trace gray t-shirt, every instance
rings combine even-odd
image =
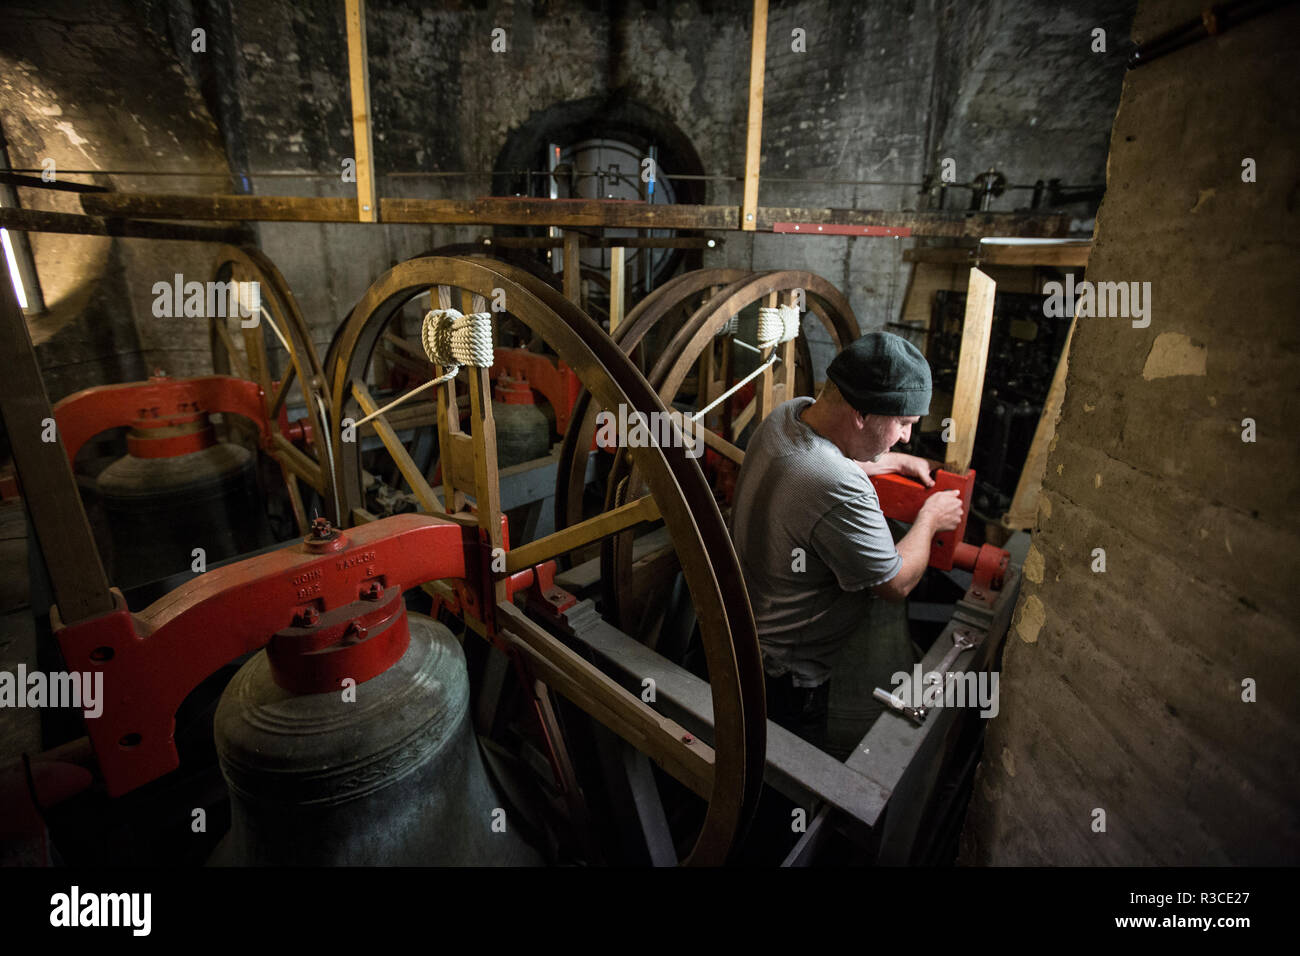
[[[830,677],[830,663],[843,641],[865,620],[872,595],[869,589],[895,577],[902,564],[872,483],[858,465],[798,417],[814,400],[803,396],[781,404],[753,432],[736,485],[731,521],[733,538],[750,597],[767,672],[775,677],[791,671],[796,686],[817,686]]]

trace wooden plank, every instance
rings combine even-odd
[[[1003,526],[1014,530],[1031,529],[1036,524],[1038,502],[1049,450],[1062,407],[1068,369],[1068,355],[1076,322],[1072,320],[1037,426],[1008,511],[1001,520]]]
[[[722,237],[698,237],[686,236],[664,237],[596,237],[584,235],[580,239],[580,248],[602,248],[609,249],[620,247],[639,249],[654,248],[680,248],[687,249],[714,248],[723,245],[725,241]],[[492,236],[480,238],[479,242],[487,252],[495,247],[502,248],[551,249],[563,247],[563,238],[559,236]]]
[[[510,551],[506,554],[506,573],[513,573],[588,544],[614,533],[640,523],[655,520],[660,517],[659,509],[652,498],[647,495]]]
[[[280,409],[287,397],[290,388],[296,375],[296,367],[290,362],[280,382],[276,388],[268,409],[268,419],[276,420]]]
[[[687,204],[651,205],[636,201],[518,199],[508,196],[472,200],[379,198],[380,213],[385,223],[468,225],[502,225],[717,230],[739,230],[740,207]],[[105,193],[80,195],[81,208],[89,215],[116,218],[245,221],[357,222],[356,199],[339,197],[299,197],[244,195]],[[1062,214],[974,212],[947,210],[911,211],[758,206],[757,230],[771,231],[773,223],[787,221],[851,225],[878,225],[910,229],[914,236],[968,238],[987,236],[1062,237],[1068,234],[1070,218]]]
[[[579,240],[579,233],[572,231],[565,231],[563,239],[563,292],[565,297],[581,308],[581,266]]]
[[[759,169],[761,158],[761,138],[764,91],[767,24],[767,0],[754,0],[751,36],[751,53],[747,132],[741,224],[741,230],[752,231],[756,229],[758,216]]]
[[[443,513],[443,509],[434,492],[398,437],[382,414],[371,421],[380,438],[416,497],[422,509],[427,513]],[[373,414],[378,407],[363,382],[353,380],[352,385],[352,394],[366,415]]]
[[[714,777],[714,750],[673,721],[661,715],[536,624],[511,604],[504,602],[497,607],[497,618],[503,634],[523,657],[533,674],[649,757],[680,782],[705,799],[711,795]]]
[[[623,319],[625,307],[625,250],[623,246],[611,247],[610,270],[610,301],[609,324],[608,332],[612,336]]]
[[[11,446],[24,497],[49,574],[60,619],[67,625],[113,611],[114,600],[60,435],[56,427],[53,441],[43,441],[47,420],[53,421],[53,414],[28,329],[11,282],[0,278],[0,352],[4,357],[4,374],[0,376],[0,412]],[[38,614],[45,614],[45,607],[32,608]]]
[[[978,268],[971,268],[970,274],[952,411],[953,441],[948,445],[945,469],[955,473],[964,473],[969,467],[980,409],[993,317],[996,283]]]
[[[368,77],[368,59],[365,17],[365,0],[345,0],[350,94],[352,111],[356,188],[359,222],[377,222],[379,208],[374,177],[370,101]]]
[[[37,232],[208,242],[221,244],[242,245],[251,241],[251,235],[246,228],[206,227],[132,220],[116,217],[108,218],[3,206],[0,210],[0,227],[16,231]]]

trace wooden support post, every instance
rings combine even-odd
[[[759,168],[761,157],[761,141],[767,23],[767,0],[754,0],[751,45],[750,77],[744,187],[740,228],[745,231],[756,230],[758,215]]]
[[[1038,501],[1050,446],[1063,403],[1068,366],[1068,356],[1075,325],[1072,320],[1028,453],[1009,508],[1001,520],[1002,525],[1013,530],[1030,529],[1036,522]]]
[[[995,281],[978,268],[971,268],[962,334],[962,339],[951,414],[953,439],[948,446],[945,469],[960,474],[969,468],[979,416],[991,330],[996,289]]]
[[[368,59],[365,20],[365,0],[346,0],[346,15],[350,87],[353,127],[358,221],[377,222],[379,207],[374,179],[368,72]]]
[[[610,274],[610,308],[609,335],[613,335],[617,327],[622,321],[624,315],[625,297],[625,249],[621,246],[611,247]]]
[[[566,229],[564,233],[563,258],[563,294],[572,302],[581,308],[581,266],[579,241],[580,237],[576,231]]]
[[[501,525],[500,490],[498,479],[498,462],[495,423],[491,404],[491,384],[488,368],[468,367],[470,385],[471,433],[473,444],[475,499],[478,524],[490,549],[505,548]],[[494,583],[495,598],[498,602],[506,600],[505,581],[499,580]]]
[[[67,625],[113,611],[115,603],[62,441],[56,429],[48,397],[27,326],[10,281],[0,277],[0,354],[5,356],[5,372],[0,377],[0,414],[10,441],[24,497],[48,569],[60,619]],[[32,608],[38,614],[45,614],[46,608]],[[52,433],[54,441],[44,440]]]

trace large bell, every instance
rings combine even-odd
[[[271,542],[256,479],[254,454],[241,446],[213,441],[206,448],[170,457],[140,457],[132,453],[110,464],[97,478],[112,538],[114,582],[126,588],[191,569],[194,548],[203,548],[206,563],[252,551]]]
[[[463,651],[449,629],[426,617],[409,613],[410,645],[398,662],[383,673],[350,689],[356,700],[346,701],[344,691],[296,695],[275,683],[266,650],[256,654],[236,674],[222,696],[215,716],[215,737],[220,764],[231,794],[231,829],[211,861],[223,865],[533,865],[542,861],[519,837],[487,778],[468,716],[469,685]]]

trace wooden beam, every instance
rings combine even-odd
[[[380,438],[416,497],[422,509],[427,513],[441,514],[444,510],[433,490],[396,434],[382,414],[367,423],[373,425]],[[351,393],[367,416],[373,414],[378,407],[363,382],[353,380]]]
[[[687,236],[665,237],[599,237],[580,235],[580,248],[611,248],[620,247],[641,249],[650,248],[714,248],[724,244],[725,240],[720,237],[699,237]],[[539,249],[562,248],[564,240],[561,236],[494,236],[481,238],[479,242],[487,252],[494,247]]]
[[[737,464],[743,464],[745,452],[737,446],[726,440],[709,429],[699,426],[701,435],[706,445],[720,453]]]
[[[534,675],[652,759],[674,778],[705,799],[711,795],[714,778],[714,750],[675,722],[661,715],[550,634],[507,601],[497,607],[497,619],[503,634],[524,659]]]
[[[967,470],[970,463],[982,397],[987,357],[993,319],[996,284],[988,275],[976,268],[971,268],[970,274],[952,411],[953,440],[948,446],[945,469],[960,474]]]
[[[945,265],[978,265],[1086,267],[1090,255],[1092,243],[1089,239],[1047,244],[1007,245],[982,243],[974,247],[921,248],[904,250],[904,261]]]
[[[757,228],[758,210],[759,170],[761,158],[761,141],[767,24],[767,0],[754,0],[751,37],[751,53],[747,132],[742,211],[740,229],[751,232]]]
[[[509,551],[506,555],[506,573],[512,573],[584,546],[616,532],[660,517],[659,509],[652,498],[648,495]]]
[[[0,354],[5,355],[4,374],[0,376],[0,414],[10,442],[25,501],[48,570],[61,622],[70,624],[111,612],[115,603],[68,459],[56,426],[30,334],[10,281],[0,277]],[[34,612],[42,616],[47,608],[33,607]],[[54,441],[44,440],[52,432]]]
[[[494,197],[474,200],[420,199],[379,199],[382,220],[388,224],[502,225],[717,230],[740,229],[739,207],[684,204],[651,205],[636,201],[558,200]],[[80,195],[83,210],[90,215],[121,218],[238,221],[357,222],[357,200],[349,198],[241,195],[104,193]],[[769,232],[775,222],[793,221],[849,225],[876,225],[910,229],[913,236],[967,238],[987,236],[1054,237],[1067,235],[1070,219],[1063,214],[971,212],[955,210],[897,211],[758,206],[756,229]]]
[[[563,293],[566,298],[581,308],[581,265],[579,241],[580,237],[578,233],[570,230],[566,230],[563,237]]]
[[[621,246],[611,247],[610,274],[610,304],[608,333],[612,336],[623,319],[625,304],[625,249]]]
[[[251,233],[245,228],[226,228],[197,226],[82,215],[3,206],[0,210],[0,227],[16,231],[57,233],[207,242],[242,246],[251,240]]]
[[[358,221],[369,222],[377,221],[379,207],[374,179],[370,100],[368,78],[368,60],[365,15],[365,0],[345,0],[350,94],[352,111]]]
[[[277,433],[272,438],[278,460],[286,468],[319,492],[324,494],[324,482],[320,466],[285,437]]]
[[[1044,404],[1043,410],[1038,423],[1008,511],[1001,520],[1003,526],[1016,530],[1033,528],[1037,519],[1037,508],[1049,450],[1063,403],[1068,367],[1068,357],[1075,325],[1073,318]]]

